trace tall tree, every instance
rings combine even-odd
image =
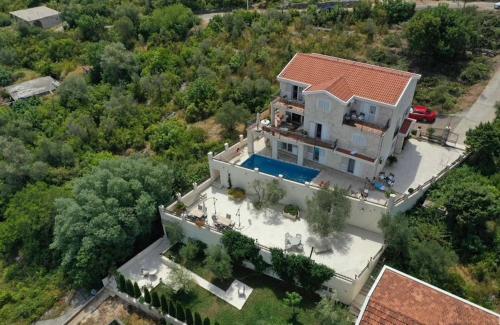
[[[207,250],[207,256],[205,260],[206,267],[219,279],[229,279],[232,275],[232,267],[231,258],[224,248],[220,245],[212,245]]]
[[[315,233],[323,237],[331,235],[338,231],[342,230],[346,221],[350,214],[350,208],[351,202],[346,198],[347,193],[345,190],[338,188],[333,189],[321,189],[315,192],[312,198],[307,201],[307,212],[304,217],[306,220],[310,229]]]
[[[56,199],[57,215],[55,220],[54,241],[50,246],[62,255],[62,269],[72,281],[75,286],[95,287],[111,268],[122,262],[132,254],[137,240],[146,240],[151,233],[153,223],[157,217],[157,206],[161,203],[169,201],[173,197],[172,180],[172,172],[168,167],[156,165],[149,161],[131,158],[104,161],[91,173],[75,181],[73,189],[73,199]]]
[[[228,135],[233,135],[236,127],[240,123],[244,123],[249,119],[250,115],[247,109],[240,105],[236,105],[231,101],[229,101],[224,103],[220,109],[216,113],[215,117],[217,121],[224,129]]]

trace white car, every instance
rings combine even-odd
[[[494,3],[494,9],[500,9],[500,2],[496,2],[498,3]]]

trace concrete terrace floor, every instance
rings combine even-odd
[[[293,236],[301,234],[304,247],[302,254],[309,256],[312,247],[328,246],[333,250],[328,253],[317,254],[313,253],[311,257],[314,261],[325,265],[333,269],[338,273],[353,278],[361,272],[368,262],[383,247],[383,236],[357,227],[347,226],[344,231],[327,238],[320,238],[309,231],[307,223],[304,219],[293,221],[282,216],[282,206],[258,210],[253,207],[251,200],[247,198],[241,202],[235,202],[229,198],[225,189],[218,189],[216,184],[201,193],[202,198],[206,193],[206,198],[195,203],[190,209],[197,209],[197,204],[204,204],[207,210],[209,224],[213,226],[214,222],[211,217],[212,215],[225,216],[231,214],[231,219],[235,221],[235,229],[247,236],[256,239],[258,243],[269,248],[285,248],[285,233],[289,233]]]

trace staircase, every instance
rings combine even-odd
[[[351,313],[357,317],[359,314],[363,304],[368,294],[380,272],[384,264],[385,258],[380,258],[369,277],[364,285],[351,304],[349,309]]]

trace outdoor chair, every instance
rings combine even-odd
[[[243,285],[244,286],[240,286],[238,289],[238,294],[240,297],[244,297],[245,295],[245,286]]]
[[[226,216],[227,219],[231,219],[231,214],[227,213]]]

